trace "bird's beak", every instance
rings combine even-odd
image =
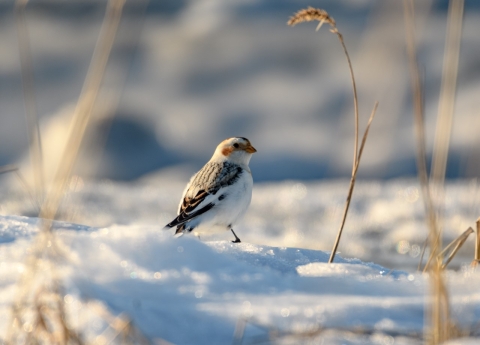
[[[249,145],[245,150],[246,152],[251,154],[257,152],[257,150],[251,145]]]

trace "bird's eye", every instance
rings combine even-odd
[[[239,148],[239,145],[240,144],[236,143],[233,145],[235,148]]]

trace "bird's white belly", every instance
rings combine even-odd
[[[218,191],[218,196],[224,194],[225,198],[210,210],[196,219],[198,221],[197,226],[194,230],[195,232],[204,233],[214,233],[228,230],[236,224],[245,214],[251,201],[253,182],[252,176],[249,172],[245,171],[237,182]]]

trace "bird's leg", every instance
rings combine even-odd
[[[232,241],[232,243],[241,243],[241,241],[235,233],[232,228],[230,229],[233,234],[235,237],[235,241]]]

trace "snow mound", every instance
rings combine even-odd
[[[235,244],[223,241],[202,242],[191,236],[175,237],[158,227],[136,226],[113,226],[106,228],[95,228],[55,221],[54,227],[58,237],[70,250],[68,265],[60,269],[69,300],[99,300],[115,314],[125,312],[150,340],[163,339],[176,344],[224,344],[232,341],[236,323],[243,319],[246,323],[244,339],[268,338],[268,329],[299,334],[321,327],[339,329],[367,329],[372,335],[349,340],[352,345],[367,340],[368,344],[385,343],[380,333],[390,338],[394,334],[397,343],[413,343],[411,339],[405,342],[397,334],[421,334],[423,328],[426,280],[424,276],[389,270],[378,265],[337,257],[334,264],[327,264],[329,254],[321,251],[263,246],[245,243]],[[6,316],[14,295],[14,287],[24,264],[25,255],[40,223],[36,218],[0,216],[0,278],[0,310]],[[479,304],[478,293],[472,284],[465,284],[466,280],[480,280],[474,272],[453,274],[450,280],[457,284],[452,300],[455,305],[454,312],[470,322],[479,316]],[[341,344],[342,337],[322,335],[332,344]],[[6,331],[9,319],[0,319],[0,330]],[[83,313],[78,306],[72,317],[78,321]],[[89,319],[80,322],[89,326]],[[304,343],[297,338],[296,343]]]

